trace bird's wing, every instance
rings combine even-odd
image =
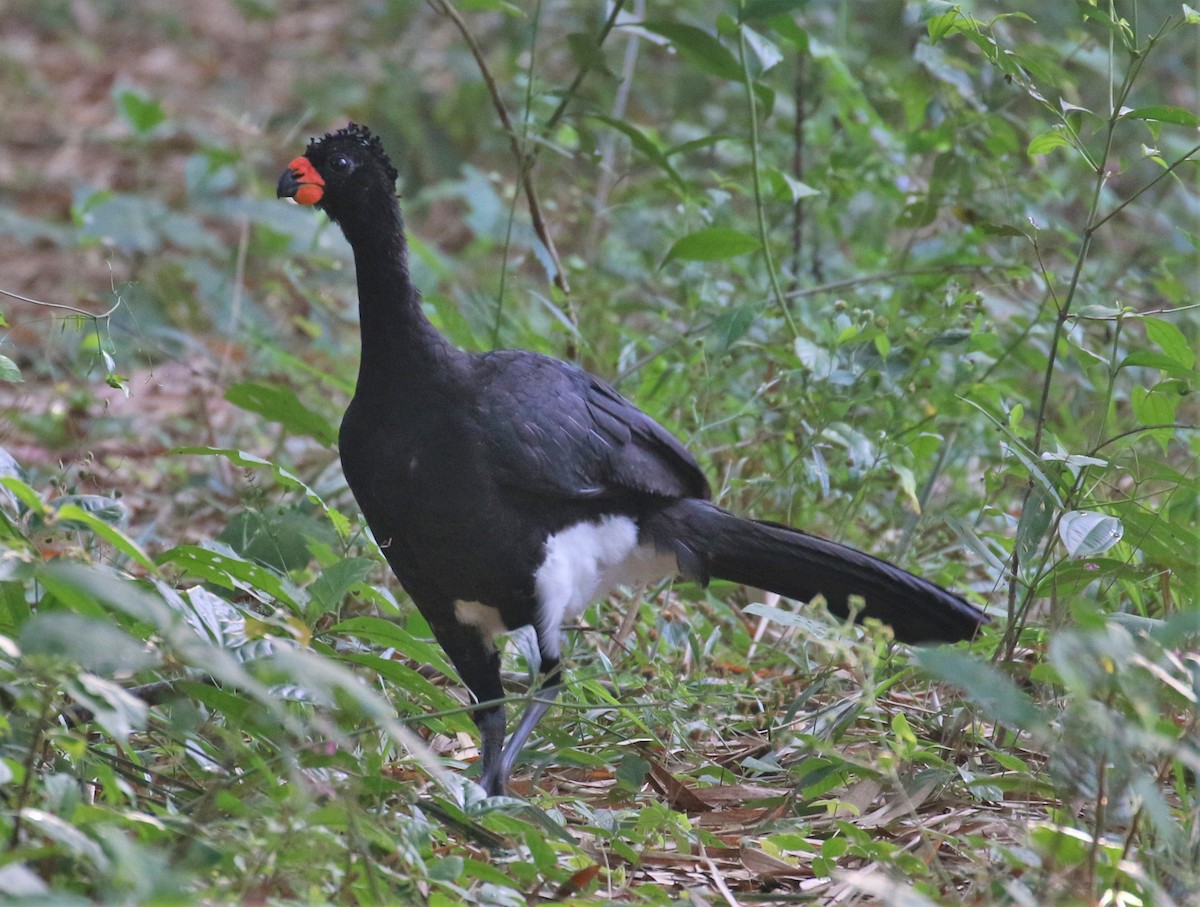
[[[677,439],[607,384],[571,364],[523,351],[499,351],[482,355],[476,360],[478,393],[474,410],[486,459],[502,485],[536,494],[577,499],[594,499],[640,493],[668,497],[709,497],[709,486],[696,461]]]

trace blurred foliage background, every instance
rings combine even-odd
[[[976,903],[1189,903],[1199,879],[1197,606],[1196,339],[1200,29],[1190,8],[1169,2],[987,3],[895,2],[559,3],[7,0],[0,16],[0,712],[0,892],[35,899],[389,902],[406,898],[514,903],[552,896],[659,902],[675,896]],[[742,590],[657,588],[588,615],[565,701],[528,759],[530,805],[482,803],[457,778],[474,753],[463,699],[427,631],[374,557],[336,464],[336,425],[355,379],[357,331],[352,261],[337,229],[273,195],[276,176],[310,139],[353,119],[379,132],[398,167],[416,277],[435,322],[462,347],[520,346],[578,360],[677,432],[702,461],[724,506],[841,539],[971,595],[998,619],[972,653],[899,651],[878,629],[862,634]],[[123,688],[166,681],[179,698],[132,698]]]

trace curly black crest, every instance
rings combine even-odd
[[[391,162],[379,137],[371,133],[368,127],[350,122],[346,127],[331,133],[327,133],[319,139],[312,139],[306,151],[306,156],[319,148],[327,142],[346,140],[355,142],[368,149],[384,169],[389,179],[394,182],[398,177],[398,172]]]

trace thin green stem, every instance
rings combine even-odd
[[[757,101],[754,91],[754,83],[750,71],[743,28],[738,28],[738,49],[749,110],[750,126],[750,145],[752,169],[752,176],[759,240],[774,298],[794,337],[801,336],[780,285],[769,242],[760,174],[759,147],[759,133],[757,111]]]

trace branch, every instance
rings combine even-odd
[[[554,283],[565,295],[570,295],[570,288],[556,249],[545,223],[535,187],[531,177],[532,156],[526,154],[521,147],[521,141],[499,92],[498,87],[486,63],[481,49],[461,17],[448,0],[430,0],[432,6],[452,21],[467,44],[477,64],[503,128],[509,136],[512,152],[520,167],[520,181],[526,197],[534,231],[549,255],[555,268]]]

